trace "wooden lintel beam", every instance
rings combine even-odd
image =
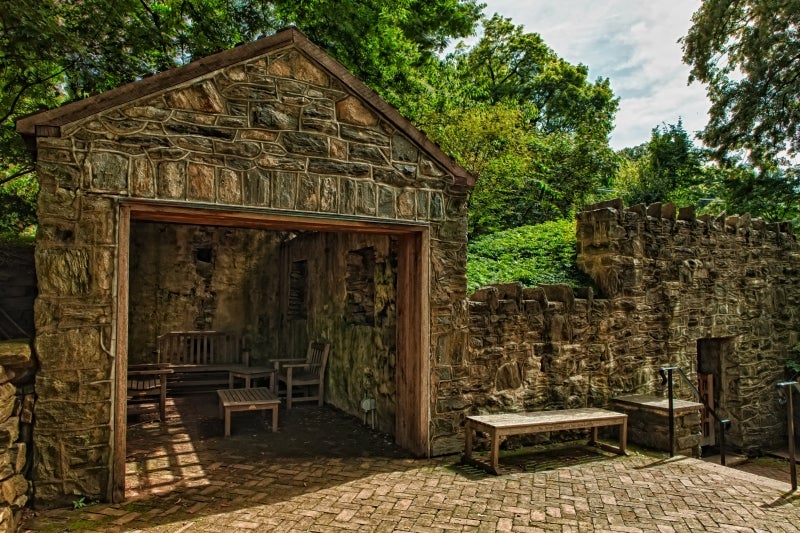
[[[127,202],[123,205],[129,206],[132,219],[145,221],[246,228],[250,229],[319,231],[338,232],[354,232],[399,235],[423,232],[427,226],[419,224],[390,223],[372,220],[339,219],[297,215],[287,215],[246,210],[227,210],[169,205],[144,202]]]

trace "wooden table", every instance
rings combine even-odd
[[[498,474],[500,438],[504,436],[564,430],[592,428],[592,437],[589,443],[596,446],[622,455],[626,455],[627,425],[627,414],[596,408],[575,409],[483,415],[466,417],[465,432],[465,449],[462,461],[476,465],[494,474]],[[490,440],[490,454],[489,465],[472,457],[473,434],[476,430],[487,434]],[[599,427],[620,425],[619,447],[615,447],[597,441],[597,431]]]
[[[224,419],[225,430],[224,434],[226,437],[230,436],[230,418],[232,412],[251,411],[261,410],[263,416],[265,411],[272,410],[272,431],[276,432],[278,428],[278,409],[280,401],[269,388],[247,388],[245,389],[227,389],[217,390],[219,401],[220,417]]]
[[[251,388],[252,381],[259,378],[268,377],[269,379],[269,389],[274,393],[275,391],[277,370],[273,367],[259,366],[255,366],[251,367],[245,367],[237,369],[233,369],[229,370],[229,389],[233,389],[235,378],[243,379],[245,383],[245,388]]]

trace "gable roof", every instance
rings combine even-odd
[[[355,76],[297,29],[291,26],[269,36],[191,62],[88,98],[21,118],[16,121],[16,131],[24,137],[30,146],[35,146],[35,137],[60,136],[60,127],[101,112],[151,95],[244,61],[249,60],[280,48],[295,47],[303,52],[360,98],[378,114],[394,126],[427,153],[435,161],[455,177],[457,184],[472,188],[476,178],[468,171],[459,165],[407,119]]]

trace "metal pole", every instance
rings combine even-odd
[[[673,368],[667,369],[668,377],[668,384],[669,410],[668,408],[669,416],[669,429],[670,451],[670,457],[675,457],[675,429],[674,406],[673,376]]]
[[[792,490],[796,491],[798,487],[796,464],[795,449],[794,415],[793,412],[793,399],[792,392],[793,386],[788,386],[788,422],[789,444],[790,472]]]
[[[796,491],[798,487],[795,451],[795,440],[793,402],[793,396],[792,389],[798,386],[798,382],[794,381],[783,382],[778,383],[778,387],[785,387],[788,389],[787,400],[787,416],[788,438],[788,447],[790,467],[790,479],[792,491]]]

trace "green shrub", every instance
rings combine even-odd
[[[531,226],[527,226],[506,230],[476,238],[468,244],[468,256],[467,267],[468,289],[470,293],[483,286],[491,284],[518,281],[527,286],[561,283],[575,287],[591,285],[591,280],[584,274],[579,271],[576,265],[576,229],[574,220],[563,219]]]

